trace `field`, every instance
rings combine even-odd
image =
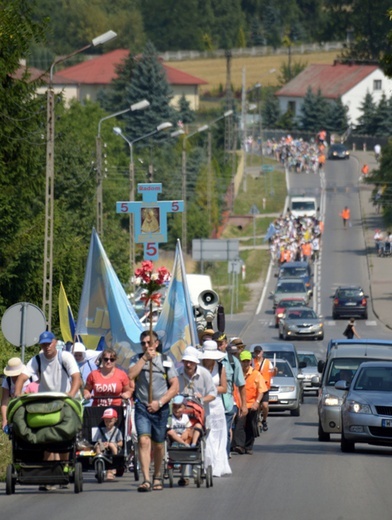
[[[247,88],[259,82],[264,86],[275,86],[279,84],[278,78],[282,64],[288,62],[288,57],[281,55],[268,55],[268,56],[246,57],[248,56],[232,58],[231,73],[231,82],[235,90],[241,89],[243,69],[245,69],[245,83]],[[219,88],[220,85],[224,87],[226,83],[226,60],[222,58],[211,59],[180,61],[169,62],[171,66],[200,78],[208,82],[208,85],[202,85],[200,89],[200,93]],[[306,65],[315,64],[333,64],[334,59],[336,59],[339,51],[323,52],[305,54],[292,54],[292,63],[301,63]]]

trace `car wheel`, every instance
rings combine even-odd
[[[339,317],[337,313],[333,312],[332,314],[332,318],[335,320],[339,318],[337,317]]]
[[[296,408],[292,410],[290,410],[290,415],[292,416],[299,417],[300,415],[300,413],[301,405],[299,401],[298,404]]]
[[[365,321],[366,320],[368,319],[368,313],[365,313],[363,317]]]
[[[321,442],[329,442],[330,440],[330,434],[324,431],[321,424],[321,422],[319,419],[318,432],[318,440]]]
[[[319,336],[318,340],[322,341],[324,338],[324,334],[320,335],[322,336]]]
[[[342,429],[341,442],[341,451],[345,453],[350,453],[355,451],[355,444],[353,441],[349,440],[344,437],[344,432]]]

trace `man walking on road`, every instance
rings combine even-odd
[[[273,376],[277,374],[277,369],[273,365],[269,359],[264,358],[263,351],[261,345],[255,345],[253,349],[253,368],[261,373],[262,377],[267,389],[263,394],[261,402],[262,426],[263,431],[268,431],[268,426],[267,421],[269,410],[269,390],[271,386],[271,380]]]
[[[350,209],[346,206],[345,206],[340,215],[341,216],[343,221],[343,226],[345,230],[347,228],[347,224],[350,225]]]
[[[138,488],[138,492],[146,492],[163,489],[163,479],[161,475],[161,467],[164,454],[164,443],[166,435],[166,428],[169,415],[169,402],[179,392],[179,384],[176,370],[171,359],[156,352],[160,342],[157,335],[153,330],[151,338],[149,330],[141,333],[140,340],[143,352],[141,356],[132,359],[129,371],[129,378],[135,381],[135,423],[139,441],[139,456],[141,468],[143,475],[143,481]],[[153,482],[150,481],[150,473],[151,451],[153,447],[154,471]],[[150,377],[152,382],[150,386]]]

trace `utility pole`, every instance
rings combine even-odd
[[[247,190],[246,166],[246,137],[247,139],[246,130],[246,74],[246,70],[243,66],[242,73],[242,96],[241,111],[242,133],[242,145],[244,168],[243,189],[245,193]]]

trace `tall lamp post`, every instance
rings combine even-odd
[[[169,122],[163,122],[152,131],[131,141],[122,133],[122,129],[118,126],[113,128],[114,133],[120,136],[128,144],[130,153],[129,174],[129,185],[130,189],[129,200],[134,202],[135,198],[135,174],[133,154],[133,145],[137,142],[150,137],[164,130],[171,128],[173,125]],[[130,285],[133,289],[134,294],[134,285],[132,281],[132,269],[134,269],[135,263],[135,253],[134,234],[133,215],[129,212],[129,233],[130,255],[130,271],[131,269]]]
[[[50,67],[49,84],[47,92],[47,120],[46,124],[47,134],[46,157],[46,175],[45,208],[45,229],[44,252],[43,296],[43,312],[47,319],[47,327],[51,329],[52,309],[53,269],[53,238],[54,216],[54,131],[55,121],[53,78],[54,67],[72,57],[92,47],[96,47],[114,39],[117,36],[115,32],[111,30],[93,39],[91,43],[65,56],[60,57],[53,62]]]
[[[103,193],[102,154],[101,127],[103,121],[113,118],[131,111],[135,111],[145,109],[151,104],[145,99],[132,105],[128,108],[104,117],[99,121],[96,142],[97,165],[96,184],[97,182],[96,208],[97,216],[96,223],[97,233],[101,238],[103,235]]]

